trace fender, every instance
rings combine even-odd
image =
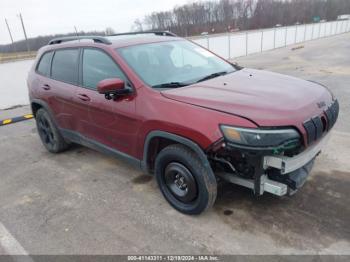
[[[147,162],[148,154],[148,150],[150,143],[151,140],[156,137],[166,138],[167,139],[172,140],[181,144],[185,145],[195,152],[198,156],[206,169],[214,176],[214,174],[211,167],[206,155],[199,145],[194,142],[193,141],[181,136],[163,131],[157,131],[159,130],[155,131],[151,131],[147,136],[145,140],[144,148],[143,159],[141,162],[141,167],[143,171],[149,174],[150,172]]]
[[[33,103],[38,104],[44,108],[49,114],[51,118],[54,122],[54,123],[58,128],[57,122],[52,111],[49,106],[46,102],[40,99],[30,99],[30,103],[33,115],[35,118],[35,114],[34,114],[32,105]]]

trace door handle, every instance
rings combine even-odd
[[[50,90],[51,89],[50,85],[46,84],[45,84],[41,87],[45,90]]]
[[[88,97],[86,94],[79,94],[77,95],[80,100],[85,101],[90,101],[89,95]]]

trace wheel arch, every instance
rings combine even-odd
[[[32,112],[34,117],[36,117],[36,114],[39,109],[43,108],[47,111],[51,118],[54,122],[54,123],[57,127],[57,123],[53,113],[48,104],[44,101],[40,99],[31,99],[30,103]]]
[[[145,140],[143,154],[143,159],[141,162],[141,167],[146,173],[153,174],[154,164],[156,156],[163,148],[171,144],[180,144],[184,145],[190,149],[195,153],[196,153],[199,158],[203,164],[205,168],[209,169],[209,172],[213,172],[210,165],[205,153],[199,145],[193,141],[187,138],[171,133],[163,131],[157,131],[151,131],[147,136]]]
[[[44,107],[40,104],[42,103],[35,102],[31,102],[31,108],[33,116],[36,117],[36,115],[37,111],[41,108],[42,108]]]

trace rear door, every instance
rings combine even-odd
[[[76,103],[79,104],[80,112],[80,117],[77,122],[79,132],[88,138],[92,140],[125,153],[130,154],[135,143],[138,123],[135,118],[135,100],[133,95],[123,97],[117,100],[106,100],[104,95],[97,93],[97,84],[102,80],[110,78],[120,78],[130,85],[126,76],[109,54],[102,50],[97,48],[84,48],[81,58],[80,70],[81,74],[80,83],[81,87],[77,89],[75,97]]]
[[[49,102],[50,106],[55,113],[55,117],[60,127],[65,129],[76,130],[76,118],[78,117],[74,112],[75,105],[73,100],[78,84],[78,68],[80,52],[80,48],[68,48],[66,49],[59,49],[55,51],[52,60],[50,80],[47,84],[51,95]]]
[[[36,77],[32,78],[32,81],[31,86],[36,87],[34,91],[31,92],[33,92],[35,97],[38,97],[43,100],[47,102],[51,101],[53,95],[50,89],[52,89],[50,87],[51,79],[50,81],[51,65],[52,57],[54,53],[54,51],[48,51],[50,52],[45,52],[41,57],[39,62],[35,70],[36,74]],[[55,115],[56,115],[56,111],[52,110]]]

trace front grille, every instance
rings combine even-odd
[[[327,127],[327,131],[331,129],[337,120],[339,112],[339,104],[337,100],[325,111],[325,113],[327,117],[328,123]]]
[[[326,117],[326,121],[322,121],[323,116],[318,116],[311,119],[305,122],[304,123],[303,125],[307,133],[307,143],[310,144],[322,137],[323,133],[330,130],[334,125],[338,117],[339,111],[339,104],[337,100],[335,100],[333,104],[324,111],[324,113]]]

